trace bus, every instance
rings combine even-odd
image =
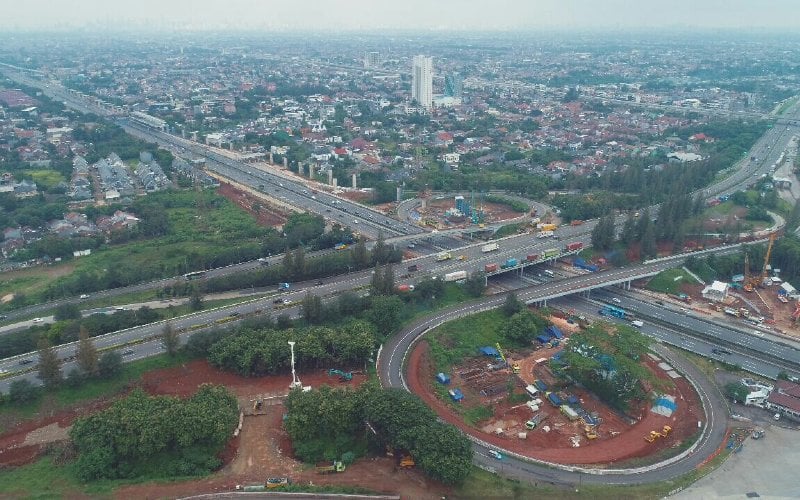
[[[205,277],[206,273],[206,271],[194,271],[196,272],[192,272],[184,274],[183,276],[188,282],[188,280],[192,280],[201,279]]]

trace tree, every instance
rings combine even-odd
[[[202,293],[198,286],[193,286],[191,292],[189,306],[192,311],[199,311],[204,308],[203,297]]]
[[[523,309],[523,304],[520,302],[515,293],[512,292],[507,295],[504,303],[501,309],[505,315],[510,317],[519,312]]]
[[[537,336],[538,332],[548,325],[547,323],[532,312],[528,310],[522,310],[510,317],[502,329],[503,335],[508,339],[520,345],[526,345]]]
[[[58,306],[55,311],[54,318],[56,321],[60,321],[72,319],[78,319],[82,318],[80,309],[78,305],[73,303],[67,303]]]
[[[636,228],[636,221],[633,212],[629,212],[623,227],[619,240],[623,245],[628,246],[632,244],[637,239]]]
[[[122,356],[117,350],[112,350],[104,353],[100,358],[98,362],[98,368],[99,376],[106,380],[117,376],[122,370]]]
[[[310,292],[307,292],[301,304],[301,314],[304,320],[309,324],[316,324],[322,322],[324,319],[324,308],[320,297]]]
[[[394,293],[394,273],[392,265],[386,266],[376,266],[371,279],[371,291],[372,295],[380,296],[383,295],[390,295]]]
[[[9,387],[9,398],[12,402],[23,403],[29,402],[34,400],[39,396],[39,392],[36,386],[34,386],[29,380],[23,379],[12,381]]]
[[[645,259],[650,258],[656,257],[657,253],[657,248],[655,235],[655,231],[653,223],[646,225],[644,233],[642,239],[642,254]]]
[[[374,264],[378,265],[387,263],[389,261],[391,250],[385,242],[385,238],[382,231],[379,231],[377,239],[372,251],[372,260]]]
[[[79,332],[79,344],[76,353],[76,360],[79,368],[88,376],[96,376],[98,373],[98,353],[92,341],[89,337],[88,332],[82,325]]]
[[[80,369],[76,368],[72,368],[67,374],[65,381],[65,385],[68,387],[74,388],[78,387],[83,384],[86,379],[86,377]]]
[[[467,294],[474,297],[479,297],[483,295],[486,287],[486,279],[485,274],[481,271],[478,271],[471,273],[465,282],[464,288]]]
[[[748,394],[749,394],[749,389],[744,385],[739,382],[732,382],[726,384],[724,388],[726,395],[731,398],[735,402],[744,403]]]
[[[61,362],[55,350],[46,337],[42,336],[39,340],[38,345],[39,364],[38,365],[38,375],[46,387],[51,388],[57,387],[61,383],[63,378],[61,370]]]
[[[600,219],[592,232],[591,237],[592,246],[600,250],[609,250],[613,245],[615,232],[613,215],[608,215]]]
[[[372,304],[368,314],[368,318],[375,326],[379,337],[383,339],[388,337],[395,329],[398,325],[403,306],[403,302],[399,297],[395,296],[381,297],[372,297]]]
[[[351,249],[350,253],[353,266],[357,269],[362,269],[366,268],[369,264],[369,257],[364,240],[359,240]]]
[[[170,322],[166,322],[163,328],[161,338],[162,344],[169,356],[176,356],[179,346],[179,338],[178,333],[172,326]]]

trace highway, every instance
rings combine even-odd
[[[585,483],[626,484],[658,481],[678,476],[696,467],[720,444],[726,424],[724,404],[718,392],[693,366],[659,346],[655,349],[688,378],[695,382],[709,418],[703,425],[703,434],[694,450],[672,463],[653,468],[605,471],[533,464],[512,455],[501,461],[489,458],[487,446],[476,442],[476,460],[481,466],[498,470],[504,475],[532,480],[572,484]],[[373,212],[368,208],[323,193],[311,194],[305,185],[233,160],[193,143],[123,121],[118,122],[135,134],[158,139],[174,146],[186,148],[213,161],[212,168],[235,181],[276,193],[287,202],[322,214],[366,234],[383,231],[388,235],[404,235],[422,233],[420,228]],[[420,257],[403,265],[418,264],[422,272],[415,273],[414,280],[426,275],[438,275],[458,269],[482,269],[486,263],[502,262],[508,258],[522,259],[529,254],[577,240],[587,244],[594,222],[580,226],[559,228],[560,242],[537,240],[528,234],[500,240],[500,250],[487,254],[482,253],[478,244],[457,251],[466,259],[436,262],[433,256]],[[499,306],[506,298],[502,294],[451,307],[416,321],[393,338],[384,346],[378,362],[379,376],[386,386],[405,387],[402,371],[403,361],[412,344],[429,329],[450,320]],[[529,287],[518,291],[518,297],[527,302],[540,302],[595,288],[651,275],[674,266],[676,258],[638,266],[584,275]],[[729,177],[702,192],[707,196],[726,194],[768,172],[780,153],[779,143],[800,131],[800,127],[791,124],[784,127],[773,127],[757,143],[752,151]],[[157,336],[163,328],[163,322],[96,337],[95,342],[99,349],[125,345],[126,357],[145,357],[161,350],[158,340],[142,341]],[[274,311],[271,299],[258,299],[246,304],[205,311],[172,320],[173,328],[187,332],[193,327],[231,320],[233,313],[258,314]],[[364,272],[344,276],[318,289],[322,296],[364,286],[369,280],[369,274]],[[11,371],[34,365],[33,360],[25,365],[18,363],[32,358],[28,356],[0,361],[0,370]],[[74,95],[63,92],[63,100],[75,107],[97,113],[103,107],[77,102]],[[74,356],[75,344],[58,347],[59,358],[68,359]],[[785,116],[790,120],[800,117],[796,104]],[[303,292],[302,288],[287,295],[293,301],[301,300]],[[0,380],[0,388],[4,389],[20,375]],[[34,374],[29,371],[22,376],[29,378]],[[686,328],[699,327],[688,322]],[[288,312],[297,310],[279,306]],[[53,97],[60,99],[48,86]],[[37,86],[42,83],[26,83]]]

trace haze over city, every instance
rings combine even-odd
[[[309,0],[294,2],[279,1],[231,0],[223,2],[208,0],[143,0],[133,3],[116,0],[77,0],[73,1],[33,0],[24,3],[2,0],[0,4],[0,27],[7,29],[40,30],[83,28],[112,31],[117,29],[222,30],[297,30],[322,32],[344,30],[466,30],[585,29],[598,30],[666,28],[677,29],[701,28],[796,29],[800,20],[800,2],[793,0],[668,0],[499,0],[488,2],[477,0],[410,0],[398,1],[376,0]]]

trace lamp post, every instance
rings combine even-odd
[[[295,368],[294,348],[295,342],[293,341],[288,341],[289,347],[290,345],[291,358],[292,381],[290,385],[290,389],[302,387],[301,381],[297,378]]]

